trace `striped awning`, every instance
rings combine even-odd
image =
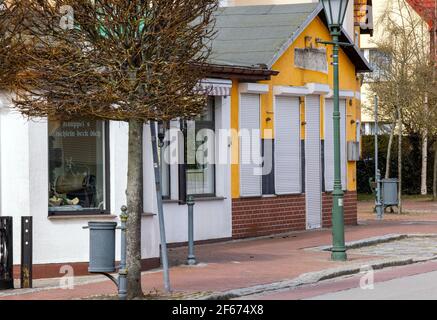
[[[205,79],[207,80],[203,80],[200,84],[201,88],[209,94],[207,95],[214,96],[230,96],[231,92],[232,83],[230,80],[212,79]]]

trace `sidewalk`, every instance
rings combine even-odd
[[[331,243],[331,230],[294,233],[282,237],[254,239],[196,246],[196,256],[200,264],[194,267],[189,267],[181,265],[172,267],[170,271],[171,284],[174,291],[172,298],[194,298],[206,293],[219,292],[263,284],[267,284],[297,277],[305,273],[358,264],[365,264],[381,258],[381,256],[368,256],[361,254],[349,253],[349,262],[331,262],[329,252],[303,249],[327,245]],[[346,231],[346,242],[355,241],[372,237],[390,234],[437,234],[437,214],[428,213],[419,215],[386,215],[386,221],[376,221],[369,211],[369,203],[360,203],[360,222],[358,226],[348,227]],[[95,296],[116,295],[116,290],[113,283],[101,277],[85,277],[77,281],[74,289],[65,289],[55,288],[49,289],[17,290],[0,292],[0,299],[77,299]],[[143,288],[146,293],[162,295],[162,274],[159,270],[144,273],[142,278]],[[170,257],[173,266],[184,262],[186,257],[186,248],[170,249]],[[59,286],[59,280],[45,280],[43,287]]]

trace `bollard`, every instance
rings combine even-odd
[[[379,169],[378,168],[376,179],[377,179],[376,186],[376,200],[375,207],[377,215],[377,219],[379,220],[383,220],[384,212],[384,207],[381,198],[381,174]]]
[[[13,217],[0,217],[0,290],[13,289],[14,287],[13,264]]]
[[[193,215],[194,199],[191,195],[187,197],[188,213],[188,255],[187,264],[190,265],[195,265],[196,263],[196,259],[194,253],[194,219]]]
[[[121,256],[119,269],[118,288],[119,300],[127,300],[127,277],[126,254],[126,223],[128,218],[127,209],[126,205],[121,207],[122,214],[120,215],[121,225],[120,229],[121,231]]]
[[[32,225],[33,219],[31,216],[21,217],[21,274],[20,278],[21,288],[32,288],[33,286],[32,266],[33,262],[32,252],[33,244],[33,229]]]

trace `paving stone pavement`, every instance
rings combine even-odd
[[[407,238],[369,246],[365,246],[360,248],[350,250],[349,252],[355,254],[382,256],[405,256],[429,258],[437,257],[437,236],[413,236]]]
[[[334,270],[334,275],[351,274],[351,267],[356,274],[363,265],[373,264],[375,260],[389,260],[411,264],[418,260],[408,256],[400,257],[383,256],[375,254],[368,255],[364,253],[365,248],[357,249],[357,255],[350,251],[348,262],[331,262],[329,250],[306,250],[307,248],[326,247],[333,241],[330,229],[313,231],[298,232],[287,235],[200,245],[196,245],[196,256],[202,264],[198,267],[175,266],[171,268],[171,280],[174,293],[171,299],[204,298],[211,292],[220,294],[235,290],[245,290],[249,288],[271,286],[277,284],[290,286],[300,281],[307,283],[312,280],[317,281],[326,279],[325,272]],[[116,295],[116,288],[110,280],[93,279],[92,283],[84,278],[84,282],[76,285],[70,291],[59,288],[46,288],[51,285],[53,280],[42,280],[40,288],[29,291],[14,290],[5,292],[0,300],[51,300],[80,299],[92,297],[106,297],[110,299]],[[437,224],[428,222],[428,217],[425,224],[422,220],[379,221],[369,220],[364,224],[346,227],[346,240],[350,243],[363,242],[363,239],[385,238],[390,235],[422,235],[435,236],[433,240],[437,245]],[[143,273],[142,282],[145,293],[158,292],[155,296],[163,292],[162,270],[156,270]],[[170,249],[170,256],[181,261],[186,257],[187,247]],[[422,238],[418,240],[422,249],[426,241]],[[403,247],[412,246],[410,242]],[[416,249],[413,256],[418,256]]]

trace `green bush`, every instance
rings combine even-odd
[[[417,135],[403,136],[402,146],[403,158],[403,181],[402,190],[404,194],[420,194],[421,174],[421,138]],[[359,193],[371,193],[369,182],[369,178],[375,177],[374,160],[374,136],[364,136],[362,139],[362,160],[357,163],[357,187]],[[379,149],[379,167],[383,178],[385,176],[386,158],[389,139],[389,135],[382,135],[378,137]],[[398,138],[396,135],[393,141],[391,161],[391,167],[390,178],[398,178]],[[428,154],[428,191],[432,191],[433,164],[434,158],[433,151],[429,147]]]

